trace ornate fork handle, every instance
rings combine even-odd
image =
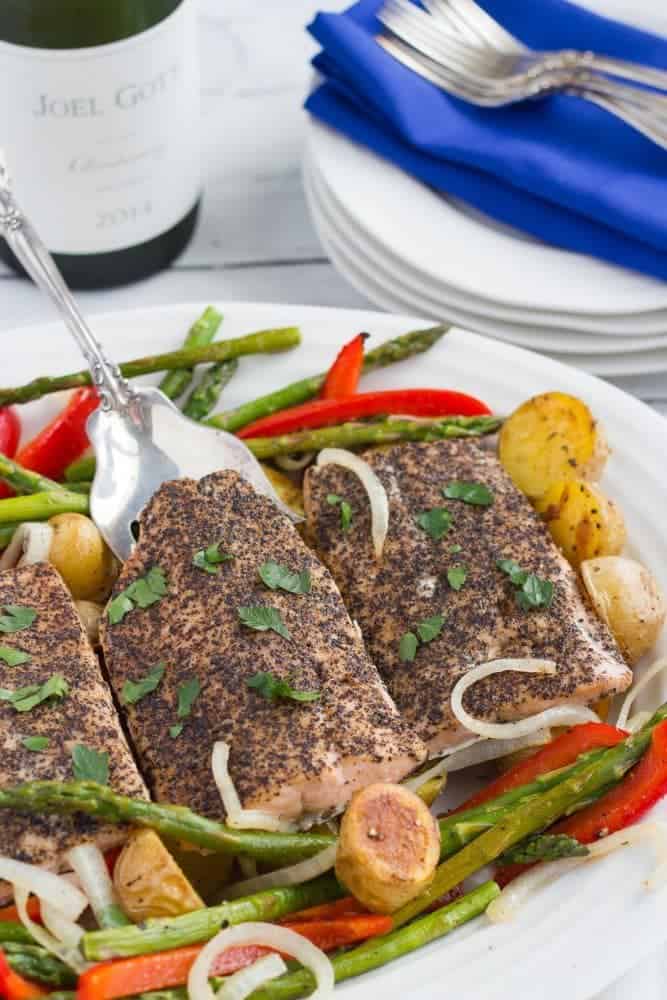
[[[50,296],[59,310],[87,362],[94,384],[98,390],[102,409],[106,411],[115,410],[129,415],[134,410],[135,394],[116,366],[107,359],[100,345],[92,333],[72,297],[53,259],[32,225],[22,211],[14,198],[8,169],[0,151],[0,232],[37,286]]]

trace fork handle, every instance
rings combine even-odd
[[[667,92],[667,72],[635,63],[590,53],[583,53],[588,58],[584,64],[593,70],[649,86],[659,90]]]
[[[626,122],[631,127],[645,136],[663,149],[667,149],[667,122],[665,128],[659,128],[656,118],[652,120],[643,115],[641,111],[625,102],[620,102],[584,87],[571,86],[564,91],[584,99]]]

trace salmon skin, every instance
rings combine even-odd
[[[30,660],[10,667],[0,657],[0,688],[10,691],[46,682],[53,674],[62,674],[70,689],[63,701],[46,702],[20,714],[5,700],[0,701],[0,785],[13,786],[34,780],[73,780],[72,748],[77,744],[109,754],[110,785],[119,793],[136,797],[147,795],[145,786],[136,768],[114,708],[111,693],[102,676],[100,665],[89,643],[77,611],[58,572],[46,562],[0,572],[0,611],[12,605],[31,609],[37,614],[31,626],[8,634],[0,632],[0,645],[28,653]],[[63,852],[81,842],[93,841],[105,850],[125,841],[126,831],[82,816],[27,816],[4,809],[0,821],[0,854],[53,869],[60,867]],[[27,749],[22,741],[27,737],[47,737],[50,743],[38,753]]]
[[[476,717],[490,721],[508,721],[531,715],[548,707],[572,702],[588,704],[626,689],[633,678],[606,626],[595,615],[579,587],[577,576],[553,542],[543,522],[508,477],[495,456],[466,440],[401,445],[363,455],[386,488],[390,505],[389,532],[380,563],[372,551],[369,501],[356,475],[334,464],[309,469],[304,482],[308,537],[338,583],[351,615],[359,622],[369,652],[405,720],[435,754],[471,737],[451,713],[450,698],[455,682],[473,666],[500,657],[537,657],[556,661],[556,676],[536,677],[507,672],[474,685],[465,696],[465,708]],[[518,605],[516,589],[497,563],[511,558],[523,569],[555,584],[551,607],[525,610]],[[418,647],[413,662],[402,660],[398,652],[402,635],[438,614],[445,616],[440,636]],[[443,497],[443,488],[452,482],[475,482],[489,487],[494,501],[487,507]],[[416,522],[420,513],[440,507],[451,514],[451,527],[437,541]],[[339,506],[327,500],[332,493],[347,500],[354,510],[348,531],[342,531]],[[447,570],[465,566],[466,579],[458,591],[449,584]]]
[[[142,771],[156,800],[184,804],[211,817],[221,817],[224,812],[211,769],[211,751],[216,740],[230,745],[229,771],[244,808],[262,809],[283,823],[301,824],[342,811],[355,789],[377,780],[399,780],[425,758],[425,747],[400,717],[368,655],[330,574],[303,542],[289,520],[234,472],[219,472],[200,481],[180,480],[165,484],[150,501],[141,518],[139,540],[116,585],[116,595],[157,566],[164,571],[169,591],[149,608],[133,610],[115,625],[105,620],[101,638],[110,679],[121,702],[124,683],[145,676],[158,662],[165,666],[162,681],[153,693],[123,709]],[[293,593],[266,587],[258,573],[266,561],[275,561],[295,573],[310,573],[310,593]],[[317,700],[302,702],[282,697],[271,700],[247,683],[261,672],[288,683],[296,690],[319,692]],[[251,628],[241,623],[238,609],[259,606],[275,608],[291,637]],[[178,691],[196,680],[201,690],[178,733]],[[215,544],[228,558],[209,573],[194,564],[195,554]]]

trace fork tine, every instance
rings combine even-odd
[[[489,46],[498,51],[508,54],[519,55],[524,53],[528,50],[517,38],[507,31],[482,8],[473,0],[439,0],[442,5],[451,7],[485,42]]]
[[[441,27],[446,26],[470,44],[487,47],[487,43],[481,34],[474,29],[465,19],[461,17],[457,10],[444,0],[424,0],[424,6],[437,20]]]

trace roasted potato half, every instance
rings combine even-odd
[[[556,483],[576,479],[596,482],[602,473],[608,453],[608,448],[602,431],[585,403],[576,397],[558,392],[549,392],[534,397],[525,402],[507,418],[499,435],[499,459],[518,488],[531,498],[538,498]]]
[[[115,865],[113,881],[123,909],[128,916],[135,922],[155,917],[171,917],[203,908],[205,903],[194,889],[174,858],[154,831],[146,829],[132,831]]]
[[[624,518],[618,506],[603,493],[597,485],[577,480],[555,482],[535,503],[536,509],[545,520],[554,540],[574,567],[578,567],[586,560],[603,556],[619,555],[625,543],[626,533]]]
[[[62,576],[74,599],[97,602],[105,601],[112,587],[117,571],[116,561],[93,521],[86,516],[76,513],[65,513],[52,517],[48,522],[54,530],[48,559]]]
[[[606,622],[617,641],[624,656],[632,666],[657,643],[667,616],[667,605],[664,594],[652,573],[638,561],[616,556],[608,556],[585,561],[581,566],[581,574],[585,587],[600,618]]]

